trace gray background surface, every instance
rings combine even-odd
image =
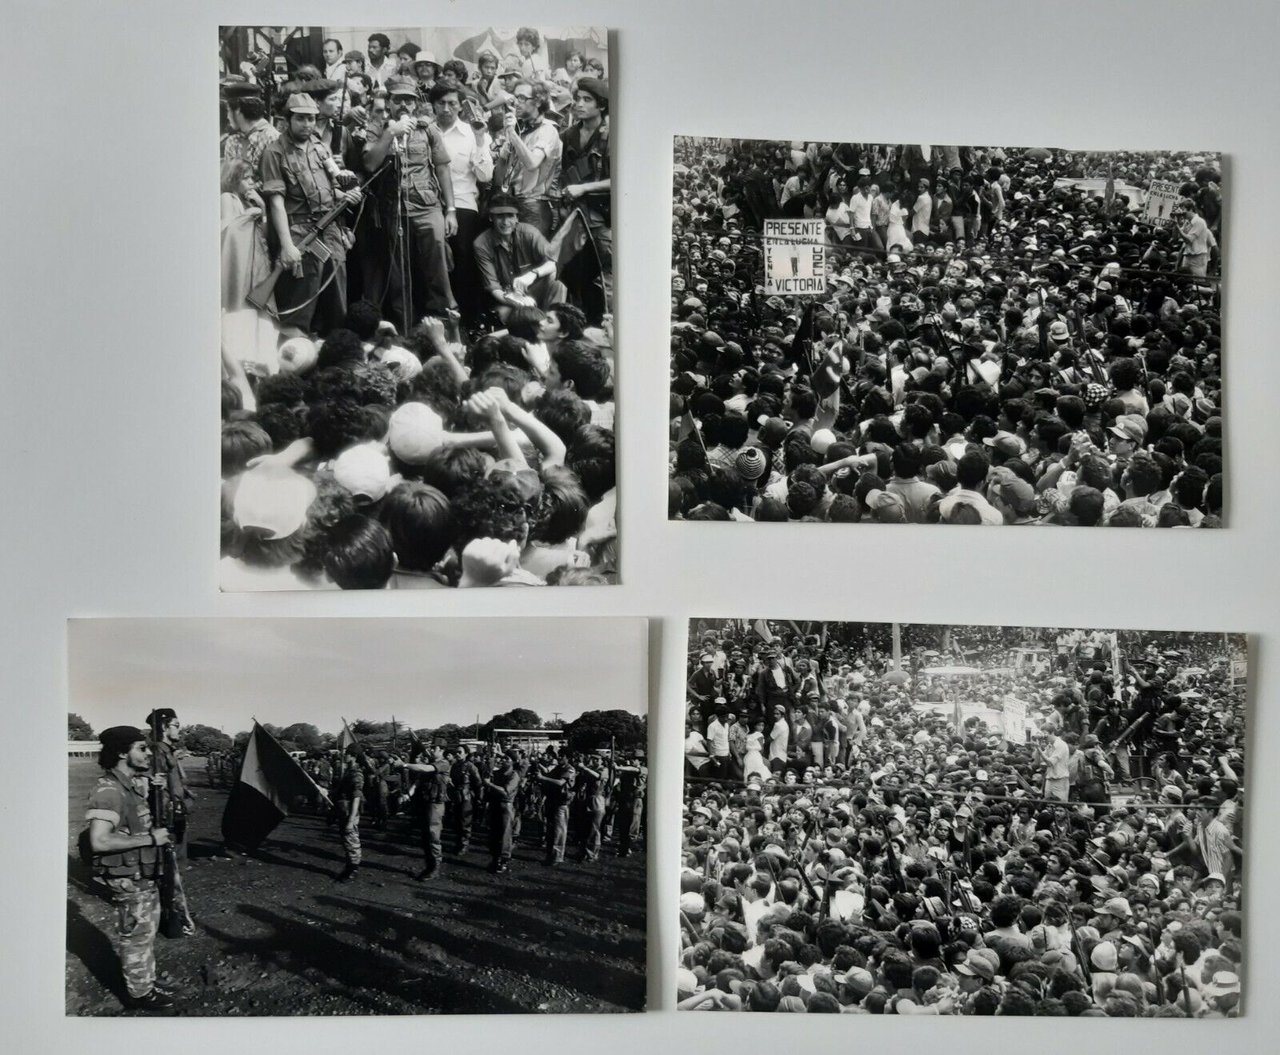
[[[64,3],[45,9],[24,1],[5,5],[5,169],[0,262],[6,324],[0,442],[4,467],[2,702],[8,755],[2,810],[4,955],[0,957],[0,1007],[13,1051],[86,1049],[94,1046],[294,1052],[424,1044],[455,1050],[741,1052],[748,1046],[885,1045],[977,1053],[1001,1044],[1038,1052],[1199,1049],[1274,1052],[1280,1024],[1277,917],[1270,886],[1280,864],[1272,806],[1280,792],[1276,573],[1277,325],[1280,154],[1277,109],[1278,6],[1265,2],[885,3],[636,2],[440,3]],[[63,1020],[65,618],[100,615],[650,615],[656,757],[653,790],[650,1016],[583,1021],[494,1019],[98,1022]],[[623,586],[585,589],[218,596],[213,580],[217,551],[217,130],[213,86],[215,26],[265,20],[344,24],[606,24],[616,31],[614,56]],[[672,1005],[685,618],[688,614],[1248,630],[1255,678],[1249,817],[1249,969],[1244,1020],[1225,1023],[835,1019],[823,1021],[675,1014]],[[999,532],[807,525],[804,530],[668,523],[665,518],[670,143],[673,133],[802,138],[1220,150],[1229,155],[1226,340],[1229,531]]]

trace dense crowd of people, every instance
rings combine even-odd
[[[673,519],[1193,527],[1221,526],[1223,484],[1220,263],[1223,198],[1218,155],[1140,152],[1089,153],[1047,150],[678,138],[676,143],[673,210],[669,514]],[[820,218],[826,227],[827,294],[804,298],[767,295],[761,243],[765,220]],[[1146,208],[1155,182],[1178,190],[1167,217]]]
[[[1149,1017],[1229,1017],[1237,1014],[1243,970],[1241,896],[1245,714],[1242,642],[1219,635],[906,625],[894,643],[889,625],[742,622],[700,622],[690,640],[680,910],[682,941],[678,984],[681,1008],[791,1012]],[[1004,725],[1015,704],[1025,708],[1025,731]]]
[[[222,80],[222,590],[602,584],[616,580],[613,329],[609,309],[611,199],[608,83],[602,61],[522,27],[510,54],[440,61],[411,41],[394,51],[385,33],[369,34],[366,55],[327,38],[322,56],[278,75],[272,54],[254,52]]]

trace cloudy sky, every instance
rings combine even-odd
[[[154,706],[171,705],[185,724],[207,724],[232,733],[249,728],[253,719],[280,725],[307,720],[324,731],[337,731],[343,718],[406,721],[416,728],[481,721],[516,707],[528,707],[549,720],[556,711],[566,722],[591,709],[621,709],[644,714],[647,700],[647,631],[644,619],[608,618],[260,619],[255,618],[72,620],[68,622],[69,708],[99,730],[117,724],[141,725]]]

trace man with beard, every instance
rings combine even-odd
[[[422,279],[423,293],[416,295],[416,281],[412,281],[416,303],[408,306],[410,317],[402,320],[407,331],[421,311],[444,317],[457,308],[449,280],[447,239],[458,232],[449,154],[439,134],[428,118],[417,116],[418,97],[416,83],[410,78],[397,76],[387,80],[391,118],[376,137],[371,137],[364,149],[365,168],[372,173],[394,154],[399,183],[389,188],[398,191],[397,202],[383,201],[383,207],[394,206],[393,214],[385,218],[389,229],[397,231],[393,245],[402,237],[399,212],[401,199],[411,239],[411,280]],[[397,275],[402,283],[407,276]]]
[[[515,83],[511,91],[514,101],[505,111],[498,159],[499,185],[517,200],[519,221],[534,227],[546,238],[551,238],[554,228],[549,197],[560,168],[562,143],[555,125],[545,117],[547,101],[536,97],[533,84],[525,79]]]
[[[377,87],[385,88],[390,77],[396,74],[399,64],[397,58],[390,54],[390,40],[384,33],[374,33],[367,40],[367,50],[368,59],[365,71]]]
[[[154,828],[144,789],[153,756],[145,731],[124,725],[104,730],[99,736],[102,747],[97,761],[103,770],[87,801],[85,837],[95,875],[107,886],[117,910],[115,944],[123,972],[129,1007],[148,1014],[173,1008],[171,995],[156,985],[154,942],[160,916],[159,878],[161,865],[160,848],[170,843],[169,831],[161,827]]]
[[[319,109],[311,96],[297,92],[289,97],[284,109],[287,122],[285,134],[264,147],[260,162],[261,195],[267,202],[271,231],[278,249],[277,261],[284,269],[274,288],[281,326],[305,333],[314,330],[325,332],[346,318],[346,257],[350,238],[346,229],[334,220],[305,253],[297,245],[339,201],[354,206],[363,196],[359,187],[343,191],[340,187],[355,182],[354,175],[338,168],[328,147],[314,136]]]

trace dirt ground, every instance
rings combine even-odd
[[[617,1012],[642,1010],[645,1002],[645,854],[619,859],[608,842],[600,862],[545,867],[536,840],[542,825],[527,823],[507,876],[490,876],[483,832],[477,849],[462,858],[452,853],[447,830],[444,870],[428,884],[414,881],[423,863],[418,834],[406,818],[393,818],[385,832],[362,827],[365,860],[358,876],[345,885],[334,882],[344,863],[339,835],[318,816],[291,816],[253,856],[223,854],[218,830],[228,790],[209,786],[199,760],[187,772],[197,799],[188,832],[189,856],[182,873],[198,935],[185,939],[155,939],[160,983],[174,991],[180,1015],[374,1015],[456,1013]],[[88,794],[100,771],[91,759],[70,762],[66,979],[68,1015],[122,1015],[122,982],[111,942],[113,910],[79,861],[74,848]]]

